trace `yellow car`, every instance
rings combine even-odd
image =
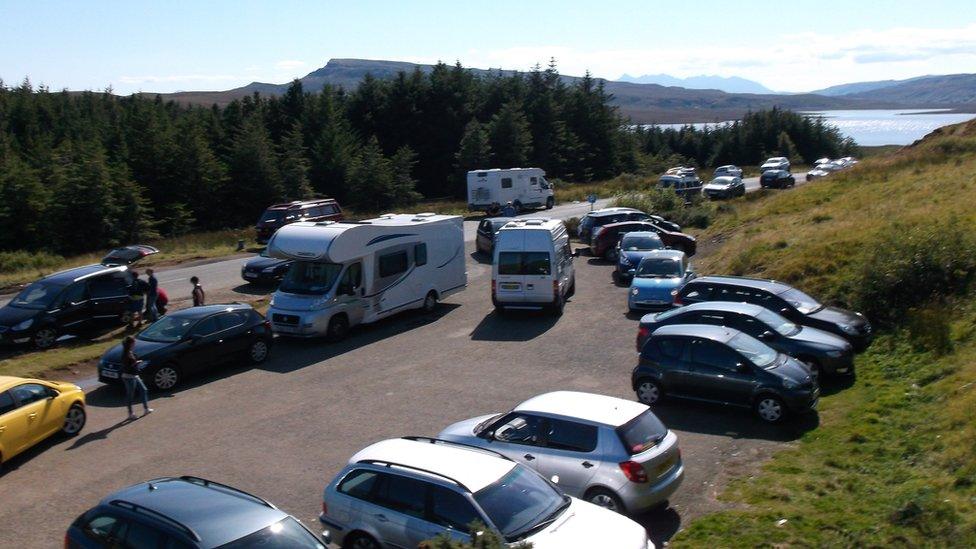
[[[81,388],[75,384],[5,376],[0,376],[0,465],[20,453],[52,435],[59,433],[68,436],[76,436],[86,423],[85,396]]]

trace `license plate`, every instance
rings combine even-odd
[[[500,288],[507,290],[517,290],[520,288],[520,284],[516,283],[502,283]]]
[[[655,477],[659,477],[665,474],[673,468],[677,460],[676,456],[672,456],[663,463],[658,466],[655,470]]]
[[[104,370],[102,373],[103,377],[117,379],[119,376],[118,372],[108,370]]]

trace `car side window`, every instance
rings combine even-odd
[[[0,394],[0,416],[15,409],[16,407],[12,396],[9,391],[5,391]]]
[[[683,355],[685,344],[684,340],[676,338],[664,338],[657,340],[657,346],[663,356],[673,359],[680,359]]]
[[[769,330],[765,324],[755,319],[755,318],[748,317],[746,318],[737,319],[735,327],[741,331],[751,336],[755,337]]]
[[[708,301],[713,293],[713,289],[710,287],[702,285],[690,285],[684,293],[683,299],[694,302]]]
[[[703,312],[698,314],[694,321],[699,323],[721,326],[726,326],[726,320],[723,314],[710,312]]]
[[[192,330],[190,335],[205,336],[213,334],[220,330],[220,324],[217,316],[211,316],[197,323]]]
[[[91,297],[95,299],[113,297],[119,297],[127,295],[126,284],[124,278],[111,275],[101,275],[91,279],[89,283],[89,290]]]
[[[427,247],[426,243],[419,243],[414,246],[414,261],[416,266],[424,266],[427,262]]]
[[[52,395],[52,391],[47,387],[39,384],[28,383],[15,386],[10,390],[17,402],[19,406],[24,406],[31,403],[45,399]]]
[[[597,427],[569,421],[554,419],[549,419],[545,446],[549,448],[587,453],[594,451],[597,445],[598,435]]]
[[[501,188],[506,189],[512,188],[513,184],[512,179],[510,178],[502,178],[501,181]]]
[[[340,289],[351,291],[357,290],[362,285],[362,265],[360,262],[356,262],[348,267],[343,275],[340,285]]]
[[[347,475],[337,486],[337,491],[344,494],[360,499],[369,501],[376,486],[379,474],[375,472],[367,470],[354,470]]]
[[[394,276],[404,272],[408,269],[408,255],[406,250],[399,251],[379,256],[378,261],[379,278],[385,278]]]
[[[122,545],[125,549],[134,549],[153,548],[158,547],[165,538],[164,534],[152,528],[135,521],[121,521],[115,536],[123,542]]]
[[[70,285],[65,291],[62,297],[62,306],[85,302],[88,298],[88,291],[86,282],[81,281]]]
[[[697,364],[705,365],[725,371],[733,371],[737,370],[737,364],[741,360],[736,353],[725,347],[710,341],[698,341],[692,348],[692,355],[693,361]]]
[[[467,533],[469,524],[475,520],[484,521],[468,500],[461,494],[444,487],[431,485],[429,488],[430,492],[430,503],[428,515],[429,521],[444,527]]]
[[[225,330],[242,326],[247,322],[248,315],[243,312],[232,312],[218,315],[219,329],[221,330]]]
[[[428,484],[422,481],[393,474],[384,474],[380,485],[375,493],[374,502],[389,509],[421,519],[425,519],[425,503]]]
[[[120,521],[115,517],[104,515],[100,515],[92,518],[84,525],[83,530],[87,537],[99,541],[111,541],[114,539],[112,534]]]
[[[542,432],[543,422],[542,418],[530,415],[514,413],[505,418],[493,432],[495,439],[504,442],[519,444],[536,446],[540,444],[542,440]]]

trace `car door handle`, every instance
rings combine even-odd
[[[37,415],[36,413],[29,413],[27,418],[31,420],[36,419]]]
[[[588,461],[581,462],[583,467],[588,469],[594,466],[594,464]]]
[[[526,460],[531,461],[536,459],[535,456],[534,456],[530,454],[526,454],[523,456]]]
[[[387,522],[388,520],[386,516],[384,514],[380,513],[381,514],[375,514],[373,515],[378,521],[383,522]]]

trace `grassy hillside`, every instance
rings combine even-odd
[[[865,311],[879,327],[879,336],[869,351],[857,359],[858,378],[851,388],[827,390],[821,403],[819,427],[805,434],[794,447],[775,456],[756,477],[733,482],[721,497],[732,503],[732,510],[698,519],[676,537],[674,546],[976,546],[976,395],[976,150],[976,122],[944,129],[893,155],[871,159],[840,176],[740,207],[719,217],[702,237],[717,247],[702,270],[769,277],[788,281],[825,300]]]

